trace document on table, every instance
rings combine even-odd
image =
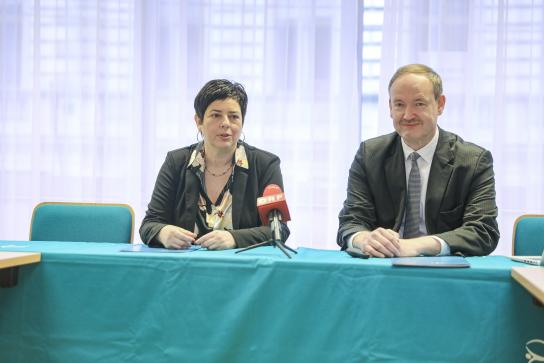
[[[134,244],[129,247],[121,249],[120,252],[135,252],[158,253],[184,253],[196,251],[201,249],[201,246],[197,245],[192,245],[186,249],[176,249],[158,248],[150,247],[144,244]]]
[[[424,257],[408,257],[392,258],[391,261],[393,266],[410,267],[421,267],[444,268],[467,268],[471,266],[464,257],[456,256],[436,256],[428,257]]]

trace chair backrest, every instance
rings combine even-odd
[[[512,255],[522,256],[527,255],[533,255],[537,256],[542,255],[544,248],[544,215],[536,215],[526,214],[528,215],[523,215],[517,218],[514,224],[512,244]]]
[[[44,202],[39,204],[34,208],[30,230],[30,240],[39,241],[62,241],[85,242],[100,242],[131,243],[133,238],[134,213],[132,208],[126,204],[75,203],[61,202]]]

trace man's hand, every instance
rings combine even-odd
[[[358,248],[362,251],[374,257],[392,257],[399,256],[401,253],[398,233],[390,229],[385,229],[380,227],[371,232],[367,231],[359,232],[354,238],[352,242],[353,246]]]
[[[200,245],[204,248],[211,250],[216,250],[231,249],[236,247],[236,244],[233,235],[227,231],[219,230],[215,230],[201,237],[195,241],[195,244]]]
[[[190,247],[195,241],[196,235],[192,232],[186,230],[180,227],[172,225],[165,225],[160,231],[157,237],[158,241],[163,244],[166,248],[177,249],[184,249]]]
[[[435,256],[439,254],[441,249],[440,243],[434,238],[430,236],[425,236],[409,239],[400,239],[400,252],[399,256],[404,257],[411,257],[423,255],[428,256]]]

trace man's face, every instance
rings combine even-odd
[[[413,74],[405,74],[394,81],[389,91],[390,95],[389,105],[390,111],[390,115],[394,123],[394,127],[397,132],[412,149],[417,150],[429,143],[434,135],[436,128],[438,116],[442,113],[445,103],[445,96],[441,95],[437,101],[434,96],[432,82],[423,75]]]

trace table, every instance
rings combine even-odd
[[[525,288],[542,304],[544,304],[544,268],[540,267],[513,267],[512,270],[512,277],[517,281]]]
[[[18,280],[18,274],[19,266],[39,262],[41,257],[39,253],[9,252],[4,252],[0,251],[0,287],[12,287],[16,285]]]
[[[124,245],[105,243],[45,242],[19,242],[7,241],[0,244],[18,245],[14,250],[40,252],[43,258],[39,266],[31,265],[20,271],[22,276],[18,286],[8,291],[0,288],[0,361],[7,362],[328,362],[526,362],[527,344],[536,339],[544,340],[544,313],[532,301],[528,292],[510,277],[512,267],[523,265],[500,256],[467,258],[472,268],[460,269],[441,269],[392,267],[388,259],[353,259],[343,252],[299,248],[293,259],[287,259],[277,248],[263,247],[237,254],[232,251],[200,251],[176,254],[119,252]]]

